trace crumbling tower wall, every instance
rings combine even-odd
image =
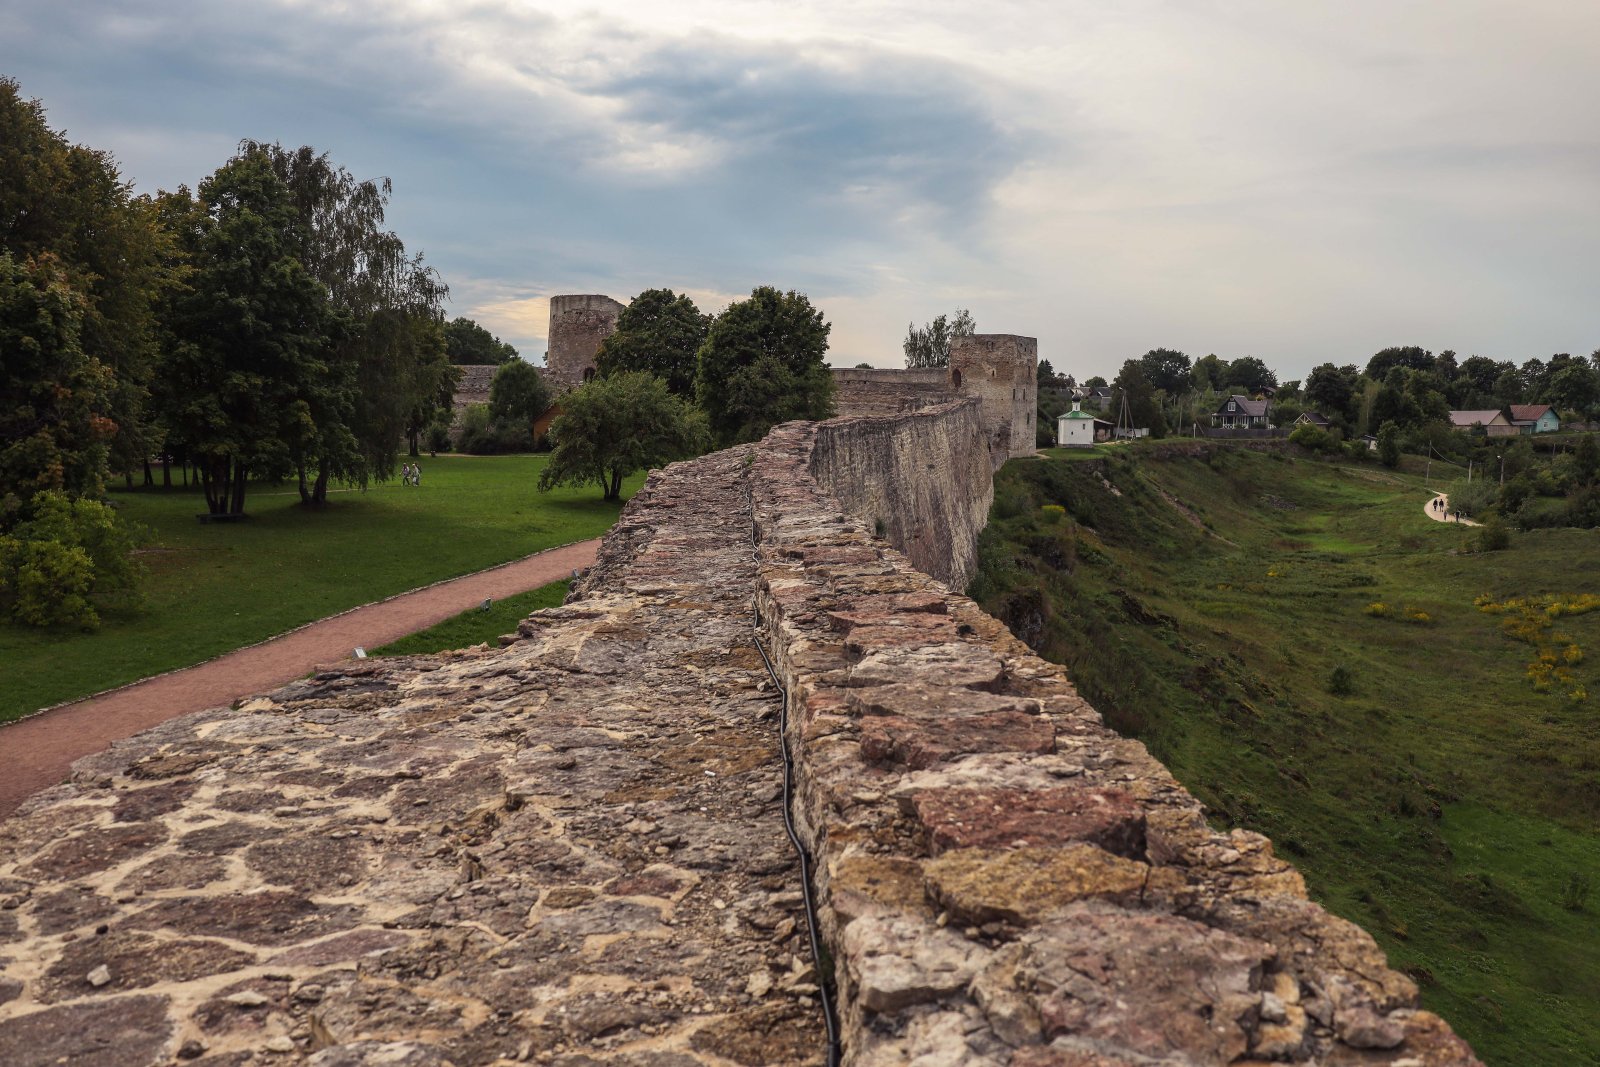
[[[597,353],[604,339],[616,330],[618,318],[626,306],[604,294],[560,295],[551,297],[545,377],[559,391],[575,388],[593,375]]]
[[[951,345],[949,367],[950,388],[959,395],[978,397],[983,403],[985,422],[989,430],[991,456],[996,470],[1006,459],[1032,455],[1036,447],[1037,371],[1037,342],[1035,338],[1005,334],[976,334],[955,338]]]

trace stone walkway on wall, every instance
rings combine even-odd
[[[6,1067],[289,1064],[436,1067],[528,1062],[639,1067],[820,1062],[824,1046],[795,862],[782,828],[774,694],[750,637],[753,567],[734,453],[649,484],[631,515],[670,516],[674,525],[621,523],[603,549],[582,601],[538,615],[509,649],[340,668],[247,703],[171,721],[78,764],[71,783],[35,797],[0,828],[0,1060]]]
[[[796,822],[816,854],[821,929],[838,993],[846,1067],[1206,1067],[1291,1062],[1329,1067],[1472,1067],[1478,1062],[1364,932],[1308,901],[1301,878],[1258,834],[1213,831],[1200,806],[1140,744],[1110,732],[1055,666],[1039,659],[973,603],[920,572],[821,489],[812,474],[819,442],[848,440],[859,478],[900,471],[907,507],[932,509],[955,475],[921,456],[928,423],[971,412],[955,405],[861,426],[788,424],[756,447],[716,454],[654,474],[624,512],[571,603],[530,617],[509,647],[338,669],[249,702],[168,722],[77,764],[71,782],[34,797],[0,829],[0,1057],[5,1067],[245,1067],[506,1067],[527,1061],[573,1067],[675,1067],[822,1063],[825,1042],[795,860],[784,837],[776,724],[781,704],[754,643],[756,617],[785,688],[797,768]]]

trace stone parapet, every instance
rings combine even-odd
[[[978,536],[986,524],[994,494],[980,401],[964,399],[923,410],[923,417],[866,416],[841,418],[787,428],[771,437],[768,448],[807,447],[810,457],[809,472],[815,482],[876,533],[902,548],[916,567],[958,588],[964,588],[976,566]]]
[[[653,472],[605,540],[596,563],[565,606],[531,616],[497,648],[348,665],[240,704],[176,719],[78,763],[69,782],[34,796],[0,828],[0,1063],[10,1067],[242,1067],[266,1063],[315,1067],[672,1067],[823,1063],[820,987],[836,982],[846,1063],[1034,1067],[1299,1063],[1441,1067],[1477,1062],[1363,932],[1306,901],[1301,878],[1256,834],[1210,830],[1199,806],[1139,744],[1108,731],[1060,672],[872,531],[883,505],[917,519],[883,529],[911,552],[935,543],[931,516],[971,515],[984,497],[988,462],[971,400],[895,417],[783,425],[763,442]],[[759,632],[787,692],[787,740],[796,761],[795,823],[815,855],[825,966],[811,965],[798,867],[784,834],[778,696],[754,639]],[[882,500],[860,481],[904,480]]]
[[[1439,1018],[1418,1008],[1414,983],[1390,968],[1370,935],[1307,900],[1303,881],[1259,834],[1211,830],[1199,805],[1141,745],[1109,731],[1056,667],[1035,656],[971,601],[919,572],[808,477],[816,431],[791,425],[774,431],[754,457],[750,485],[761,552],[757,597],[762,624],[790,700],[789,740],[798,755],[798,821],[817,858],[822,927],[831,946],[848,1065],[958,1064],[1035,1067],[1297,1063],[1438,1067],[1479,1062]]]

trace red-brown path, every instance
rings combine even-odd
[[[480,603],[485,597],[502,598],[549,584],[593,563],[600,541],[594,539],[540,552],[513,562],[420,589],[323,619],[262,643],[195,665],[49,710],[0,728],[0,819],[12,813],[28,795],[65,779],[73,761],[162,721],[266,691],[306,675],[318,667],[350,656],[356,646],[375,647],[424,629]]]

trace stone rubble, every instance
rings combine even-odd
[[[69,782],[37,795],[0,828],[0,1058],[5,1067],[244,1067],[452,1067],[820,1064],[826,1055],[819,996],[836,984],[846,1063],[1036,1067],[1298,1063],[1440,1067],[1478,1062],[1362,931],[1308,903],[1300,876],[1259,835],[1211,831],[1199,806],[1140,745],[1109,732],[1063,677],[965,599],[916,569],[817,484],[816,458],[849,437],[859,477],[898,470],[906,501],[947,493],[953,468],[895,457],[931,438],[926,420],[971,418],[970,403],[891,417],[865,430],[853,419],[781,427],[762,442],[653,473],[566,606],[532,615],[499,648],[349,665],[240,704],[171,721],[78,763]],[[820,975],[810,958],[797,867],[782,826],[777,694],[753,640],[760,635],[790,696],[789,740],[797,759],[796,823],[813,848],[826,954]]]

